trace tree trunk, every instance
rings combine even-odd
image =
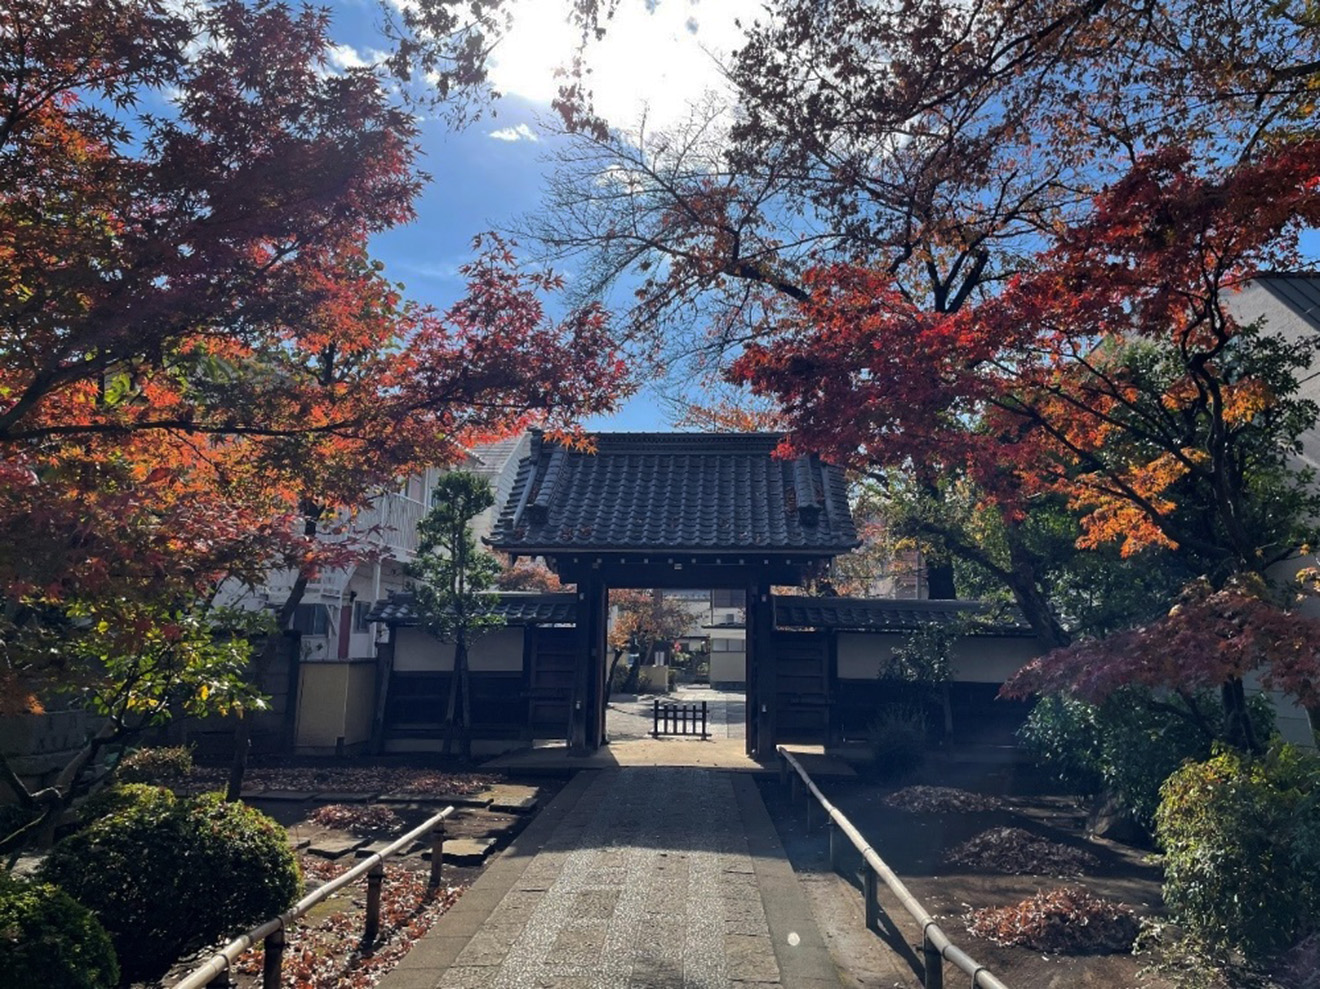
[[[1229,743],[1250,754],[1259,754],[1264,751],[1255,733],[1246,699],[1244,684],[1240,677],[1232,677],[1221,686],[1221,696],[1225,717],[1225,735]]]
[[[1041,586],[1038,563],[1010,530],[1008,541],[1010,564],[1007,581],[1024,617],[1046,649],[1060,648],[1070,644],[1071,638],[1059,623]]]
[[[455,661],[458,668],[459,686],[461,701],[461,717],[459,726],[462,756],[465,761],[471,761],[472,724],[471,713],[471,689],[467,648],[465,639],[460,641],[456,652]]]
[[[277,613],[275,619],[276,628],[267,637],[253,664],[251,675],[254,682],[259,683],[274,663],[284,645],[284,631],[288,626],[298,606],[302,602],[310,576],[306,570],[300,570],[286,600]],[[246,770],[251,741],[251,722],[247,712],[240,710],[234,734],[232,759],[225,797],[225,802],[238,802],[241,798],[241,792]]]
[[[953,600],[957,598],[954,576],[954,568],[952,562],[949,558],[945,557],[937,561],[928,559],[926,565],[928,597],[934,600]]]
[[[605,687],[607,704],[611,700],[612,696],[614,675],[622,657],[626,653],[622,650],[614,649]]]
[[[460,688],[459,665],[460,644],[456,641],[453,665],[451,672],[451,680],[446,711],[446,726],[442,754],[447,757],[451,755],[456,728],[459,705],[458,693]]]

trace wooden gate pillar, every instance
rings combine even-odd
[[[576,622],[576,661],[575,682],[570,719],[569,746],[574,752],[589,753],[600,747],[603,737],[603,672],[605,652],[607,613],[607,588],[602,578],[594,575],[578,581],[578,612]]]
[[[759,760],[771,759],[774,755],[776,710],[776,692],[773,641],[773,604],[768,583],[753,583],[748,586],[746,617],[748,705],[748,754]]]

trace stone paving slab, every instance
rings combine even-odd
[[[689,768],[625,768],[579,774],[533,821],[380,985],[381,989],[541,989],[546,986],[591,989],[790,989],[841,985],[752,778],[746,775]]]

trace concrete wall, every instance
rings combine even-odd
[[[710,652],[709,657],[710,668],[709,673],[709,679],[712,684],[733,684],[740,685],[746,683],[746,652]]]
[[[452,643],[442,642],[423,629],[415,628],[397,628],[395,634],[394,671],[399,672],[444,672],[453,670],[454,647]],[[522,670],[524,626],[511,626],[484,633],[469,645],[469,669],[473,672],[517,672]]]
[[[1040,648],[1035,638],[1017,637],[979,636],[965,638],[956,643],[952,663],[952,681],[957,682],[982,683],[1001,683],[1014,673],[1031,658],[1040,654]],[[901,634],[854,632],[839,632],[838,637],[838,676],[840,680],[875,680],[896,649],[908,638]]]
[[[369,741],[375,704],[375,661],[350,661],[348,662],[303,664],[300,669],[299,700],[295,739],[295,752],[309,755],[334,753],[341,743],[348,750],[365,745]]]

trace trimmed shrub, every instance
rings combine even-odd
[[[0,970],[7,986],[40,986],[46,989],[111,989],[118,983],[119,971],[111,939],[92,913],[54,885],[21,880],[0,871]]]
[[[163,788],[125,787],[105,799],[110,809],[81,831],[59,842],[43,865],[41,876],[59,885],[96,913],[112,937],[127,980],[159,979],[180,956],[274,916],[295,902],[301,878],[284,830],[267,816],[240,803],[225,804],[218,793],[180,800]]]
[[[84,827],[99,819],[111,814],[121,813],[139,807],[141,813],[151,813],[151,807],[163,812],[174,805],[174,795],[162,787],[139,783],[113,785],[96,793],[77,806],[78,819],[80,826]]]
[[[1248,960],[1260,960],[1287,948],[1320,927],[1320,761],[1289,745],[1278,745],[1265,756],[1256,759],[1236,751],[1224,751],[1205,762],[1186,765],[1165,782],[1156,819],[1156,836],[1165,851],[1165,899],[1174,918],[1209,952],[1222,956],[1238,951]]]
[[[190,775],[193,767],[192,750],[185,746],[148,748],[139,749],[122,760],[116,770],[116,778],[123,783],[142,783],[163,786],[172,786],[186,781]]]
[[[1018,735],[1039,760],[1054,770],[1059,779],[1082,793],[1097,793],[1106,788],[1148,834],[1153,827],[1162,783],[1187,760],[1204,760],[1211,755],[1213,741],[1187,717],[1174,712],[1187,702],[1174,695],[1155,705],[1149,691],[1134,687],[1121,690],[1098,707],[1067,696],[1043,697],[1035,706]],[[1273,733],[1273,711],[1262,696],[1249,701],[1253,721],[1259,738],[1268,739]],[[1204,723],[1215,724],[1222,718],[1219,702],[1209,694],[1193,699]]]
[[[876,777],[886,779],[899,777],[919,767],[924,759],[926,744],[926,720],[921,709],[900,705],[881,707],[867,727],[868,741],[872,761],[871,770]]]

